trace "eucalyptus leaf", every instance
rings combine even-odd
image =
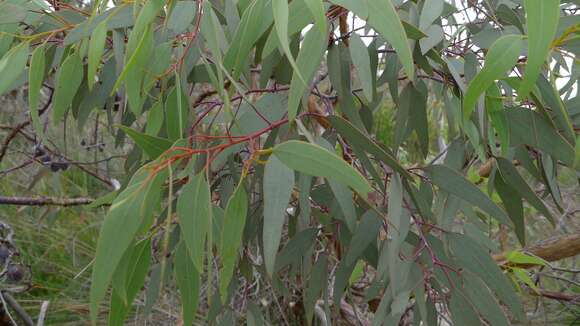
[[[42,46],[38,46],[33,52],[30,62],[29,75],[29,90],[28,94],[29,98],[29,107],[32,123],[36,133],[43,141],[45,140],[44,131],[41,124],[38,107],[42,84],[44,79],[46,62],[45,57],[45,48]]]
[[[225,210],[222,232],[221,236],[220,255],[222,260],[223,266],[220,278],[220,293],[224,302],[227,294],[227,288],[234,273],[235,264],[239,255],[239,251],[242,241],[242,237],[247,215],[248,205],[248,199],[243,184],[239,184],[235,191],[229,200]]]
[[[58,72],[57,83],[55,90],[52,110],[53,112],[53,118],[55,122],[63,119],[67,111],[71,105],[74,97],[81,84],[83,77],[83,66],[79,52],[74,52],[66,58]]]
[[[189,176],[189,181],[183,188],[177,202],[177,214],[180,225],[181,232],[189,254],[190,254],[194,266],[197,271],[203,271],[204,259],[206,255],[206,240],[212,220],[210,194],[209,186],[202,172],[196,175],[193,174]]]
[[[464,117],[468,118],[472,113],[480,95],[496,80],[502,78],[507,71],[512,69],[519,57],[522,45],[522,38],[518,35],[509,35],[498,38],[489,49],[485,58],[485,64],[482,70],[470,82],[464,97],[463,112]]]
[[[201,282],[199,273],[195,268],[191,259],[191,256],[184,241],[181,241],[177,248],[175,255],[174,267],[176,282],[181,295],[182,305],[182,315],[185,324],[189,325],[193,322],[199,302],[199,293]]]
[[[0,60],[0,72],[3,76],[0,80],[0,96],[10,90],[11,86],[15,83],[22,73],[26,65],[29,51],[29,42],[22,42],[8,51]]]
[[[117,196],[110,208],[108,213],[103,222],[98,240],[90,290],[90,296],[91,320],[96,320],[99,305],[104,297],[114,272],[124,253],[128,248],[140,229],[152,223],[152,216],[154,208],[160,201],[160,185],[164,180],[164,173],[159,173],[151,179],[148,172],[148,166],[143,166],[133,177],[127,188]]]
[[[264,171],[264,219],[263,234],[264,256],[266,269],[271,276],[274,271],[276,257],[282,234],[282,230],[285,220],[286,211],[294,184],[294,172],[279,160],[277,156],[272,156],[269,159]]]
[[[365,198],[373,190],[368,183],[358,172],[337,156],[316,145],[298,141],[288,141],[276,146],[273,150],[273,154],[282,162],[287,166],[298,171],[306,174],[334,179],[352,188]]]
[[[503,158],[496,158],[500,173],[507,183],[511,186],[525,199],[554,225],[555,224],[555,220],[551,213],[546,206],[537,196],[510,161]]]
[[[432,165],[424,169],[429,177],[431,182],[439,187],[443,190],[464,200],[478,207],[500,222],[509,226],[514,225],[508,217],[505,212],[498,207],[495,203],[478,188],[467,180],[457,172],[443,165]]]
[[[369,14],[368,23],[382,35],[396,50],[403,65],[405,72],[410,79],[414,78],[415,69],[411,50],[407,38],[406,32],[391,0],[368,0],[369,10]]]
[[[536,79],[540,73],[542,67],[550,50],[552,39],[555,37],[558,26],[560,15],[560,0],[550,0],[542,1],[524,0],[523,2],[526,14],[526,23],[528,39],[528,51],[527,62],[523,81],[520,87],[519,92],[521,96],[527,95],[530,91],[535,83]]]
[[[152,159],[156,158],[172,146],[172,142],[169,140],[145,134],[136,131],[130,128],[123,126],[118,127],[125,132],[128,136],[132,138],[139,147]]]
[[[352,59],[357,72],[366,98],[370,100],[373,98],[373,76],[371,70],[370,60],[367,48],[361,38],[355,33],[351,35],[350,40],[350,44],[349,48]]]
[[[517,296],[513,287],[492,258],[480,247],[466,238],[456,234],[448,234],[451,249],[463,268],[480,277],[498,296],[503,303],[508,306],[516,318],[521,321],[525,320],[522,304]]]
[[[89,89],[91,89],[95,82],[95,77],[102,57],[104,52],[105,43],[107,35],[107,24],[105,20],[96,27],[91,37],[89,45],[88,56],[88,61],[87,78]]]
[[[296,117],[301,99],[309,85],[305,84],[311,80],[317,70],[326,49],[325,38],[326,40],[326,32],[316,28],[309,30],[306,34],[302,43],[301,49],[296,60],[296,63],[300,70],[302,78],[297,74],[293,74],[290,89],[288,108],[288,116],[291,121]]]

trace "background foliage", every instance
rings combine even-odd
[[[15,259],[20,246],[24,262],[6,263],[25,269],[27,287],[11,287],[8,273],[1,293],[20,293],[20,303],[3,305],[28,323],[26,311],[39,309],[41,322],[82,324],[167,323],[265,324],[462,325],[529,323],[536,320],[566,324],[578,321],[578,274],[573,257],[580,252],[577,212],[580,157],[577,53],[579,26],[577,1],[539,0],[446,1],[442,0],[294,0],[100,1],[88,2],[1,0],[0,7],[0,95],[4,95],[0,117],[3,139],[0,149],[0,214],[14,227],[17,240],[3,239]],[[51,300],[48,313],[37,300]],[[560,236],[531,244],[554,233]]]

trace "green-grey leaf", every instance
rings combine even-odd
[[[181,241],[178,245],[175,255],[174,262],[174,266],[176,282],[178,288],[181,296],[182,309],[182,313],[184,325],[192,325],[199,302],[200,276],[198,271],[195,269],[186,245],[184,241]]]
[[[323,177],[336,180],[350,187],[359,193],[363,198],[367,198],[368,194],[372,192],[372,188],[366,179],[357,171],[351,166],[334,154],[317,145],[299,141],[292,140],[277,145],[273,150],[273,154],[277,157],[286,165],[292,169],[310,175]]]
[[[116,198],[102,224],[96,251],[93,269],[90,293],[90,300],[91,320],[96,321],[99,305],[104,297],[115,270],[125,252],[129,247],[139,230],[146,228],[152,223],[152,215],[155,207],[159,204],[161,187],[165,174],[159,173],[154,178],[150,178],[149,171],[150,167],[146,165],[136,172],[126,189]]]
[[[572,166],[574,161],[574,147],[570,144],[554,129],[553,125],[549,122],[539,113],[533,110],[524,108],[510,108],[509,110],[505,110],[505,114],[508,124],[510,132],[510,140],[512,146],[527,145],[541,150],[562,161],[569,166]]]
[[[450,300],[449,307],[454,325],[480,325],[481,322],[477,314],[473,309],[469,302],[466,301],[462,293],[458,291],[453,291]]]
[[[322,8],[322,12],[320,12],[320,8],[315,8],[323,3],[318,4],[315,2],[321,2],[321,0],[301,0],[299,1],[291,1],[289,4],[288,33],[289,36],[294,36],[303,31],[306,26],[313,22],[312,11],[309,6],[315,6],[314,10],[319,10],[318,15],[322,14],[323,21],[320,16],[316,22],[318,28],[322,33],[326,33],[326,18],[324,8]],[[280,47],[277,34],[275,30],[272,30],[269,35],[263,48],[261,55],[262,58],[266,58],[273,54],[274,50],[276,50]],[[320,21],[324,24],[319,25]],[[275,56],[279,56],[277,52]]]
[[[274,0],[272,4],[275,28],[280,44],[285,55],[293,69],[295,74],[305,83],[306,83],[300,72],[300,70],[295,61],[290,48],[290,43],[288,35],[288,29],[289,9],[288,2],[284,0]]]
[[[150,23],[154,21],[158,13],[161,9],[165,2],[160,0],[148,0],[145,4],[141,10],[138,15],[131,33],[127,42],[127,57],[125,58],[130,58],[134,53],[143,36],[150,27]]]
[[[110,9],[105,12],[94,17],[86,20],[67,32],[67,34],[63,42],[65,46],[67,46],[79,41],[82,39],[90,36],[98,24],[105,20],[107,21],[107,25],[109,30],[126,28],[133,25],[135,21],[133,5],[126,3]]]
[[[371,243],[375,242],[382,225],[382,219],[373,210],[369,210],[362,216],[355,232],[350,242],[349,247],[346,257],[344,259],[346,264],[349,265],[355,264],[361,257],[364,252]]]
[[[401,166],[393,156],[388,153],[370,138],[358,129],[348,121],[340,117],[334,115],[328,117],[328,119],[336,130],[344,137],[348,139],[353,145],[375,156],[376,159],[380,160],[397,172],[407,178],[411,178],[411,177],[404,167]]]
[[[580,171],[580,136],[576,137],[576,142],[574,158],[573,167],[578,171]]]
[[[447,234],[451,250],[463,268],[479,276],[498,296],[510,309],[517,319],[521,321],[525,320],[523,309],[520,300],[516,294],[512,285],[489,254],[478,245],[462,235],[452,233]]]
[[[494,183],[495,189],[501,199],[508,214],[514,225],[514,230],[517,237],[522,246],[526,244],[526,233],[524,215],[523,202],[521,197],[518,192],[505,181],[500,174],[496,174],[494,178]]]
[[[115,287],[115,277],[113,280],[113,292],[111,300],[111,309],[109,315],[109,325],[114,326],[119,326],[124,325],[124,320],[130,309],[132,303],[135,297],[142,287],[149,270],[151,259],[151,244],[150,240],[146,240],[137,244],[126,252],[131,255],[124,256],[128,261],[123,271],[123,275],[118,276],[116,279],[120,277],[124,279],[123,284],[124,287],[123,292],[124,297],[121,297],[118,287]],[[115,273],[120,272],[116,269]]]
[[[519,89],[519,96],[525,96],[530,92],[534,85],[549,52],[552,40],[556,34],[560,16],[560,0],[545,0],[541,1],[535,0],[523,0],[526,16],[526,21],[528,41],[528,54],[524,77]]]
[[[499,156],[496,160],[498,164],[499,171],[506,182],[511,186],[536,209],[541,213],[554,225],[555,221],[553,216],[545,205],[537,196],[510,161]]]
[[[239,249],[242,242],[242,237],[246,220],[248,205],[248,199],[243,184],[240,184],[228,201],[225,211],[221,238],[220,255],[223,266],[220,276],[220,293],[224,302],[226,299],[228,286],[234,273],[235,266],[238,256]]]
[[[419,41],[421,50],[421,54],[425,55],[430,50],[442,41],[444,40],[444,31],[442,27],[438,25],[432,25],[424,31],[428,37],[423,38]]]
[[[365,97],[370,101],[373,97],[373,81],[374,77],[371,70],[370,58],[369,55],[368,50],[364,43],[358,34],[354,33],[350,35],[350,44],[349,48],[352,60],[357,72]]]
[[[493,201],[478,188],[453,169],[442,165],[432,165],[424,168],[424,170],[430,178],[431,182],[439,187],[443,190],[460,198],[478,207],[500,222],[509,226],[514,225],[504,211],[499,208]]]
[[[405,30],[391,0],[367,0],[369,7],[369,14],[368,23],[384,37],[393,47],[396,51],[403,65],[405,72],[413,80],[415,71],[412,53]]]
[[[152,39],[151,36],[150,28],[146,28],[141,37],[135,49],[129,57],[128,56],[127,62],[117,80],[111,91],[112,96],[116,91],[126,79],[130,72],[135,72],[136,70],[139,74],[140,63],[145,60],[149,54],[147,50],[150,48]],[[128,49],[126,55],[129,55]],[[135,34],[135,31],[131,32]],[[127,92],[131,92],[128,89]]]
[[[104,50],[107,33],[107,21],[105,20],[95,27],[95,29],[91,36],[88,53],[88,63],[87,76],[88,86],[91,90],[95,82],[95,78]]]
[[[357,214],[353,200],[353,195],[351,190],[345,185],[335,180],[331,179],[328,182],[339,208],[342,213],[342,216],[334,216],[334,218],[338,218],[342,217],[348,228],[351,232],[354,232],[356,227]]]
[[[146,134],[153,136],[157,135],[161,129],[164,121],[164,117],[163,102],[160,100],[155,103],[149,110],[147,116],[147,123],[145,131]]]
[[[415,26],[409,23],[402,19],[402,23],[406,33],[409,38],[413,40],[419,40],[428,36],[426,33]]]
[[[331,179],[327,181],[334,195],[335,199],[339,206],[347,226],[350,231],[354,232],[356,228],[357,219],[357,215],[356,211],[355,206],[352,199],[352,191],[345,185],[335,180]],[[325,139],[321,137],[317,137],[314,142],[332,153],[335,150],[331,144]],[[335,216],[336,219],[338,216]]]
[[[24,6],[11,3],[7,1],[0,3],[0,25],[14,23],[18,23],[22,21],[26,18],[27,12],[28,11]],[[19,3],[18,1],[14,3]]]
[[[177,202],[177,213],[182,236],[184,240],[193,263],[197,271],[203,271],[204,258],[206,255],[206,238],[211,224],[211,202],[209,186],[202,171],[196,175],[190,174],[189,181],[183,188]]]
[[[112,289],[122,302],[122,305],[126,306],[128,302],[127,295],[127,277],[129,266],[131,263],[131,259],[136,253],[137,249],[137,245],[132,245],[126,250],[117,267],[113,275],[111,283]]]
[[[393,253],[398,254],[398,248],[405,240],[409,231],[410,221],[408,214],[403,214],[403,199],[404,191],[400,175],[394,174],[391,178],[389,189],[388,206],[388,211],[389,221],[393,228],[390,247],[394,247]]]
[[[165,113],[166,115],[165,120],[168,137],[173,141],[175,141],[183,137],[183,132],[187,127],[187,119],[189,108],[188,98],[181,88],[182,87],[173,87],[167,96],[165,104]]]
[[[263,235],[264,257],[265,264],[268,274],[272,275],[274,271],[276,256],[280,242],[282,230],[284,224],[286,211],[294,184],[294,172],[291,170],[276,157],[272,155],[269,159],[265,167],[263,184],[264,198],[264,216]]]
[[[497,326],[506,326],[511,325],[507,319],[503,310],[486,285],[478,278],[469,273],[463,274],[465,283],[464,290],[472,303],[486,320],[492,325]]]
[[[308,282],[303,295],[304,299],[304,305],[305,313],[308,325],[311,325],[316,303],[319,298],[321,293],[325,287],[328,278],[327,275],[327,257],[323,252],[319,257],[312,269]]]
[[[503,103],[501,99],[501,93],[497,85],[493,84],[487,91],[485,101],[486,110],[490,117],[492,125],[499,135],[502,153],[506,153],[509,147],[509,129],[505,114]]]
[[[67,110],[69,108],[76,93],[81,84],[83,76],[83,65],[80,56],[78,52],[75,52],[68,56],[62,64],[58,72],[52,110],[53,110],[53,124],[58,122],[64,117]]]
[[[16,33],[19,27],[19,23],[12,23],[10,24],[0,24],[0,58],[2,57],[12,48],[12,44],[14,39],[14,33]]]
[[[315,243],[318,230],[315,228],[310,228],[302,231],[296,235],[291,238],[283,249],[279,253],[276,258],[275,272],[278,271],[282,268],[286,266],[291,264],[300,262],[306,255],[308,253]]]
[[[240,23],[232,41],[231,41],[229,49],[224,58],[224,66],[229,69],[233,70],[232,76],[235,80],[240,76],[241,72],[242,66],[246,61],[255,43],[261,35],[263,31],[262,26],[266,16],[264,10],[266,7],[266,0],[253,0],[243,14]]]
[[[22,42],[8,51],[0,60],[0,75],[2,76],[0,79],[0,95],[3,95],[6,91],[10,90],[10,88],[22,74],[27,62],[29,50],[29,42]]]
[[[538,92],[533,92],[532,99],[537,103],[539,108],[542,108],[553,121],[554,121],[556,128],[569,143],[574,143],[575,135],[574,128],[570,119],[571,112],[564,106],[560,93],[555,85],[556,81],[549,81],[545,76],[541,75],[537,79],[536,85]],[[536,100],[536,97],[540,97],[541,99]]]
[[[508,35],[498,38],[489,49],[485,59],[485,64],[483,68],[471,81],[465,94],[463,109],[465,118],[470,117],[478,100],[480,95],[496,80],[502,78],[506,72],[512,68],[517,61],[520,53],[522,42],[521,36],[517,35]]]
[[[319,28],[321,32],[325,32],[326,28],[326,18],[324,9],[324,5],[322,0],[304,0],[304,1],[311,13],[314,19],[316,27]]]
[[[128,127],[124,126],[119,126],[119,128],[125,132],[137,145],[140,148],[148,155],[150,159],[154,159],[170,148],[172,146],[172,142],[169,140],[141,133],[134,130]]]
[[[167,21],[167,27],[171,30],[176,34],[182,33],[186,30],[193,20],[196,14],[197,6],[196,2],[190,1],[178,1],[172,11]]]
[[[131,258],[127,271],[127,301],[130,305],[133,300],[142,287],[145,278],[149,270],[152,253],[151,240],[147,239],[136,244],[134,253]]]
[[[28,93],[29,97],[29,106],[30,114],[33,126],[37,135],[44,141],[44,133],[39,116],[38,103],[42,86],[42,83],[44,79],[45,67],[45,51],[44,46],[38,46],[33,52],[30,62],[29,75],[29,89]]]
[[[419,19],[419,28],[423,30],[428,29],[431,24],[437,19],[440,18],[444,8],[444,0],[426,0],[423,5]]]
[[[293,121],[297,114],[298,108],[305,91],[309,87],[303,81],[308,82],[312,79],[320,64],[323,55],[327,47],[326,44],[326,40],[327,36],[325,32],[321,32],[319,28],[311,28],[306,34],[296,61],[297,65],[300,69],[303,78],[300,78],[297,74],[293,74],[290,87],[288,109],[288,117],[290,121]]]

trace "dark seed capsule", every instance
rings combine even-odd
[[[4,265],[8,258],[9,258],[11,253],[8,247],[4,245],[3,245],[1,246],[0,247],[0,265]]]
[[[35,148],[34,157],[37,158],[42,156],[46,154],[45,150],[40,146],[36,146]]]
[[[58,172],[60,168],[59,163],[57,162],[54,162],[50,163],[50,168],[52,172]]]
[[[53,172],[57,172],[61,170],[63,171],[68,169],[69,165],[67,162],[52,162],[50,165],[50,167]]]
[[[9,281],[13,282],[17,282],[21,281],[24,275],[24,271],[22,267],[18,264],[10,264],[7,269],[7,277]]]
[[[69,168],[69,164],[65,162],[61,162],[60,169],[64,171],[68,169]]]

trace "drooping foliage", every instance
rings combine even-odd
[[[178,287],[185,326],[196,320],[230,320],[235,298],[249,293],[254,283],[271,288],[276,297],[293,298],[301,307],[292,318],[301,323],[340,318],[341,303],[352,300],[351,285],[359,281],[367,284],[361,300],[370,303],[373,325],[394,325],[412,309],[415,321],[434,326],[440,313],[458,325],[474,325],[484,320],[493,325],[507,325],[510,319],[526,322],[517,290],[518,282],[529,283],[525,270],[501,269],[491,256],[499,249],[492,239],[499,231],[514,234],[523,246],[526,242],[526,212],[528,205],[554,224],[554,217],[546,202],[562,210],[558,176],[563,171],[577,173],[580,163],[580,104],[577,98],[579,25],[577,1],[559,0],[448,1],[440,0],[164,0],[69,2],[7,0],[0,2],[0,95],[27,86],[29,114],[38,144],[46,141],[45,128],[57,128],[64,120],[85,129],[88,118],[101,113],[119,145],[129,138],[134,145],[125,165],[127,177],[118,194],[106,195],[99,203],[111,206],[102,223],[92,274],[89,309],[95,323],[105,302],[109,302],[108,324],[121,325],[145,282],[158,292],[165,287]],[[235,318],[257,323],[263,313],[251,302],[244,315]],[[42,89],[50,90],[50,106],[43,110]],[[379,129],[387,110],[390,130]]]

